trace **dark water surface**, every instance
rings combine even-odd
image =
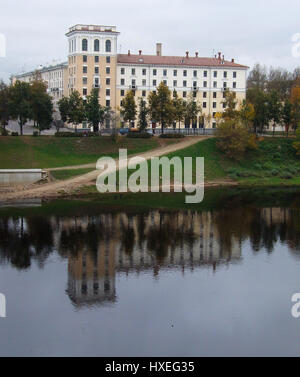
[[[300,291],[300,206],[298,202],[299,192],[288,196],[269,194],[271,205],[264,206],[247,200],[247,195],[222,198],[218,193],[218,206],[211,205],[195,209],[109,209],[95,206],[92,211],[82,208],[74,214],[63,215],[59,212],[0,209],[0,290],[7,298],[7,318],[0,318],[0,355],[38,356],[43,355],[82,356],[157,356],[296,355],[300,355],[300,319],[291,317],[292,294]]]

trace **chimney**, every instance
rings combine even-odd
[[[186,54],[186,58],[189,58],[189,52],[187,50]]]
[[[156,52],[157,56],[162,56],[162,43],[156,43]]]
[[[218,59],[221,60],[221,52],[218,52]]]
[[[233,64],[235,61],[233,57],[231,61]]]
[[[130,50],[128,50],[128,56],[130,56]]]
[[[195,53],[196,58],[198,58],[198,52]]]
[[[142,55],[142,50],[139,50],[139,55]]]

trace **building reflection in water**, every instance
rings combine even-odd
[[[241,246],[243,241],[249,239],[254,252],[264,249],[271,253],[277,241],[285,242],[292,253],[298,258],[300,246],[300,217],[297,209],[239,207],[239,208],[200,212],[192,211],[168,211],[158,210],[141,213],[103,213],[91,216],[69,217],[52,216],[48,217],[0,217],[0,264],[9,263],[19,269],[29,269],[33,259],[41,269],[54,251],[68,260],[68,274],[67,293],[75,306],[79,308],[85,306],[111,304],[117,300],[116,283],[116,275],[135,273],[151,273],[157,279],[164,270],[178,270],[183,273],[188,270],[206,267],[216,271],[219,265],[237,263],[241,261]]]

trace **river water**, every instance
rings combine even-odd
[[[300,319],[292,316],[292,295],[300,290],[300,206],[297,199],[300,195],[294,192],[288,201],[271,195],[271,205],[265,206],[235,195],[235,201],[226,199],[221,206],[208,205],[204,208],[141,209],[132,207],[125,209],[94,207],[93,211],[82,208],[78,212],[65,215],[55,209],[46,212],[27,209],[0,209],[0,292],[6,296],[6,318],[0,318],[0,356],[7,356],[267,356],[300,355]]]

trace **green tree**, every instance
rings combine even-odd
[[[139,107],[138,122],[138,126],[140,131],[144,131],[147,127],[148,123],[148,110],[146,105],[146,101],[143,100],[143,98],[140,98],[139,103]]]
[[[9,109],[12,119],[17,119],[20,129],[20,134],[23,135],[23,128],[27,121],[32,118],[31,95],[31,88],[29,83],[17,81],[11,86],[10,91]]]
[[[284,103],[283,107],[282,108],[282,121],[285,128],[286,134],[287,138],[288,137],[289,131],[292,121],[292,105],[289,99],[287,99]]]
[[[30,88],[31,90],[31,99],[32,117],[38,127],[40,133],[44,129],[48,128],[52,121],[52,115],[53,107],[51,98],[47,92],[47,86],[45,82],[38,78],[36,78],[32,83]]]
[[[200,105],[195,100],[192,93],[190,93],[186,102],[184,114],[185,116],[185,124],[190,126],[191,122],[193,127],[194,122],[196,122],[198,117],[199,113],[202,113],[202,109]]]
[[[267,94],[262,90],[256,87],[253,87],[247,91],[247,101],[251,103],[252,104],[254,108],[254,112],[253,127],[255,133],[259,132],[262,133],[266,125],[268,125],[269,121],[268,98]]]
[[[75,131],[77,131],[77,128],[78,124],[82,123],[86,118],[85,109],[83,100],[78,91],[73,91],[70,96],[69,98],[68,119],[68,123],[71,123],[75,125]]]
[[[237,102],[236,97],[236,93],[228,90],[227,90],[223,93],[225,93],[225,98],[223,102],[225,108],[222,114],[222,118],[227,120],[236,119],[238,115],[238,112],[236,108]]]
[[[10,90],[8,86],[2,81],[0,81],[0,125],[3,127],[4,131],[7,124],[8,124],[10,115],[9,112],[9,98]]]
[[[270,94],[267,97],[268,118],[273,124],[273,137],[275,134],[275,130],[276,124],[279,124],[281,120],[281,116],[282,106],[278,92],[274,90],[272,90]]]
[[[170,90],[168,88],[163,82],[161,82],[156,92],[151,92],[148,97],[149,107],[149,112],[152,120],[156,121],[160,123],[162,129],[162,133],[164,133],[164,128],[172,125],[175,118],[175,112]]]
[[[97,88],[93,88],[90,95],[87,96],[87,99],[85,104],[86,116],[89,123],[89,124],[93,126],[94,133],[99,131],[99,123],[103,123],[104,117],[104,108],[100,105],[99,100],[99,89]]]
[[[181,122],[183,122],[185,118],[186,110],[186,101],[183,100],[183,98],[179,98],[176,90],[174,90],[173,97],[174,118],[174,120],[179,123],[179,131],[180,129]]]
[[[63,96],[58,102],[58,106],[61,118],[64,123],[68,121],[69,107],[69,98],[65,96]]]
[[[135,101],[134,91],[132,90],[131,90],[126,93],[126,95],[122,101],[121,109],[120,112],[125,122],[129,122],[130,123],[135,121],[137,112],[137,107]]]

